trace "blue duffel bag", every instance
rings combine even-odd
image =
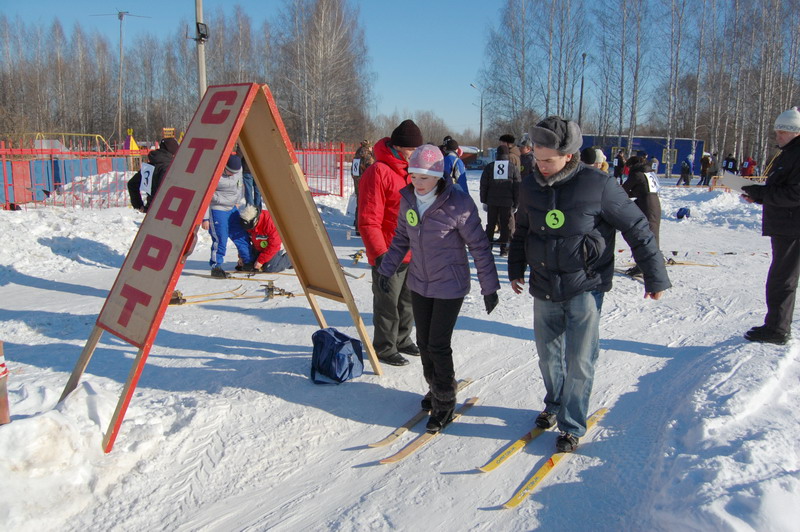
[[[311,372],[311,379],[318,384],[338,384],[359,376],[363,373],[362,341],[345,335],[333,327],[317,330],[312,336],[313,348]]]

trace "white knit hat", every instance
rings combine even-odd
[[[430,144],[423,144],[415,149],[409,158],[408,167],[408,174],[414,173],[428,175],[436,177],[443,177],[444,167],[444,158],[439,148]]]
[[[800,133],[800,112],[796,106],[790,109],[785,111],[779,115],[775,122],[774,130],[779,131],[784,131],[796,133]]]
[[[601,149],[597,148],[596,149],[596,163],[602,163],[606,161],[607,159],[604,153]]]

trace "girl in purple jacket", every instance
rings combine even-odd
[[[499,281],[489,242],[482,228],[476,205],[469,195],[443,178],[444,163],[441,151],[435,146],[427,144],[417,148],[410,157],[408,170],[412,183],[400,191],[401,198],[397,229],[389,250],[383,257],[379,269],[380,288],[388,292],[388,277],[395,274],[409,249],[412,253],[406,283],[412,295],[412,305],[424,374],[429,390],[421,402],[423,408],[432,411],[426,428],[430,432],[437,432],[451,421],[456,401],[456,384],[451,345],[452,335],[461,306],[470,288],[470,269],[467,254],[467,248],[474,259],[487,313],[491,313],[498,303]]]

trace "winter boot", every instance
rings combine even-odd
[[[556,441],[556,447],[558,452],[573,452],[577,448],[579,439],[573,435],[566,432],[562,432]]]
[[[422,409],[427,411],[431,411],[432,409],[432,395],[430,391],[426,393],[426,394],[423,398],[420,403]]]
[[[556,414],[551,412],[543,411],[537,416],[535,422],[536,426],[543,429],[548,429],[552,427],[556,424]]]
[[[454,409],[451,409],[439,411],[433,411],[426,426],[426,430],[430,433],[436,433],[440,431],[452,421]]]
[[[755,327],[748,331],[744,336],[745,339],[755,342],[770,343],[781,345],[785,345],[792,336],[788,333],[781,333],[766,326],[762,326],[760,327]]]
[[[214,266],[211,270],[211,276],[217,278],[229,278],[230,274],[224,271],[221,267],[217,266]]]

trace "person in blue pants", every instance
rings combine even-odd
[[[233,241],[238,251],[240,259],[245,263],[252,263],[253,259],[249,236],[247,232],[242,225],[239,213],[238,206],[244,203],[244,196],[242,174],[242,159],[235,155],[231,155],[221,176],[202,224],[203,229],[208,230],[212,239],[211,256],[209,261],[212,277],[227,278],[231,276],[221,267],[224,263],[228,239]]]

